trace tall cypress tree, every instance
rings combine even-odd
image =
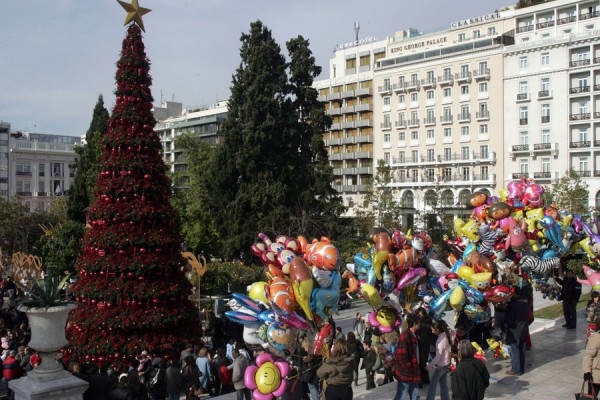
[[[169,202],[171,189],[166,166],[162,160],[160,140],[154,131],[155,121],[152,112],[151,79],[140,28],[136,25],[131,25],[124,40],[116,74],[116,102],[110,119],[109,130],[100,140],[103,151],[96,187],[97,199],[90,207],[88,215],[90,229],[85,232],[83,252],[76,265],[79,275],[73,293],[81,304],[72,314],[67,332],[73,352],[91,362],[126,363],[145,349],[151,353],[166,354],[183,347],[185,341],[198,339],[199,327],[197,310],[188,298],[192,288],[183,271],[185,263],[180,253],[181,238],[174,222],[176,216]]]
[[[85,223],[85,209],[95,200],[94,189],[99,170],[99,160],[102,153],[102,149],[99,143],[102,136],[107,132],[109,116],[108,110],[104,107],[103,96],[100,94],[93,111],[92,120],[86,134],[86,143],[82,146],[76,148],[75,150],[78,156],[75,163],[76,173],[73,184],[70,186],[68,206],[68,215],[70,219],[77,221],[81,223]]]
[[[327,157],[322,140],[322,133],[330,122],[323,112],[315,91],[310,86],[314,77],[320,72],[308,47],[308,42],[300,37],[290,44],[291,64],[287,63],[271,33],[260,21],[252,22],[249,34],[242,34],[240,54],[242,61],[233,78],[227,118],[223,123],[224,143],[217,151],[214,161],[204,175],[210,206],[216,216],[216,224],[223,239],[226,256],[235,257],[245,254],[258,231],[286,234],[321,234],[326,230],[323,216],[328,211],[333,220],[339,213],[339,202],[331,186],[332,174],[326,163]],[[290,67],[290,79],[287,73]]]

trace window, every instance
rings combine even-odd
[[[386,106],[390,106],[391,102],[391,97],[387,96],[383,98],[383,105]]]
[[[428,109],[427,112],[427,120],[430,121],[435,120],[434,110],[432,109]]]
[[[387,165],[391,164],[390,163],[390,154],[389,152],[385,152],[384,155],[384,163]]]
[[[38,166],[38,173],[39,177],[44,177],[45,175],[45,164],[41,163]]]
[[[39,181],[38,184],[38,195],[40,195],[40,193],[44,193],[45,191],[45,182],[43,181]]]
[[[418,74],[411,74],[411,84],[414,85],[418,84]]]
[[[450,138],[452,135],[451,128],[444,128],[444,137],[446,137]]]
[[[496,28],[494,27],[488,27],[488,36],[495,35],[496,33]]]
[[[479,84],[479,92],[483,94],[488,92],[488,84],[487,82],[483,82]]]
[[[462,118],[468,118],[468,117],[470,113],[470,106],[467,104],[465,104],[461,106],[461,114]]]
[[[579,160],[579,171],[586,172],[584,171],[588,171],[588,158],[586,157],[580,157]]]
[[[521,106],[519,112],[520,118],[520,124],[523,125],[528,123],[528,107],[526,106],[522,107]]]
[[[52,173],[51,177],[62,177],[64,176],[63,171],[64,173],[63,164],[61,163],[51,163]]]
[[[360,56],[359,62],[361,67],[368,66],[370,65],[370,55],[363,55],[365,56]]]
[[[383,117],[383,127],[391,127],[391,118],[390,114],[385,114]]]
[[[406,140],[406,133],[404,132],[399,132],[399,135],[398,140],[402,142]]]
[[[427,129],[427,139],[433,139],[435,138],[435,134],[433,129],[429,129],[428,131]]]
[[[412,111],[411,114],[411,124],[414,124],[418,122],[418,111]]]
[[[469,126],[464,126],[462,127],[461,128],[461,136],[463,136],[464,137],[469,136],[470,132],[469,130]]]
[[[488,145],[481,145],[480,148],[480,155],[481,159],[487,159],[489,155],[489,149]]]
[[[399,112],[398,115],[398,121],[401,122],[405,122],[405,113],[403,112]]]
[[[447,98],[451,97],[451,88],[444,88],[443,91],[443,97],[445,98]]]
[[[519,94],[524,95],[526,95],[528,92],[528,82],[526,81],[523,81],[519,82]]]
[[[461,42],[465,41],[466,39],[466,34],[464,33],[460,33],[458,36],[458,41]]]
[[[479,104],[479,111],[481,115],[487,115],[488,113],[488,104],[485,102],[483,102]]]
[[[581,128],[579,131],[579,141],[582,142],[587,142],[588,140],[588,132],[587,128]]]
[[[526,131],[521,131],[520,134],[520,145],[528,145],[529,143],[528,137],[529,139],[528,132]]]
[[[488,180],[489,178],[489,167],[487,166],[482,166],[480,170],[481,172],[481,180]]]
[[[483,124],[479,126],[479,133],[482,134],[488,134],[488,126],[487,124]]]
[[[469,72],[469,65],[467,64],[463,65],[461,65],[461,76],[464,77],[468,76]]]
[[[418,102],[418,93],[414,92],[415,93],[411,93],[411,102],[416,103],[414,102]]]
[[[426,92],[426,96],[427,100],[433,100],[434,98],[434,90],[429,90]]]
[[[411,156],[412,162],[418,162],[418,150],[412,150],[411,152]]]
[[[411,140],[418,140],[419,136],[418,138],[418,131],[412,131],[411,134]]]
[[[433,71],[427,71],[427,82],[432,83],[435,79],[434,74],[436,73]]]
[[[481,35],[480,30],[474,30],[472,36],[475,39],[477,39],[481,37]]]
[[[452,75],[451,68],[444,68],[443,71],[443,78],[444,80],[448,80],[452,79]]]
[[[541,81],[541,90],[546,93],[548,94],[550,90],[550,79],[548,78],[542,78]]]
[[[469,159],[470,149],[468,146],[465,146],[461,147],[461,154],[462,160],[467,160]]]
[[[519,58],[519,66],[520,70],[526,70],[528,66],[528,61],[527,56],[523,56]]]
[[[346,59],[346,69],[351,69],[356,68],[356,58],[352,57],[353,58]]]
[[[404,163],[406,162],[405,151],[400,151],[399,154],[399,163]]]
[[[451,107],[444,107],[443,110],[443,119],[446,120],[451,120],[452,116],[451,109]]]
[[[460,87],[461,91],[461,95],[468,95],[469,93],[469,85],[461,85]]]
[[[522,43],[525,43],[529,41],[529,37],[523,37],[521,40]]]
[[[541,66],[544,67],[549,66],[550,62],[550,54],[547,52],[541,54]]]
[[[586,101],[580,101],[579,104],[579,113],[582,114],[586,114],[588,111],[588,102]]]
[[[444,159],[445,161],[449,161],[452,160],[452,149],[450,148],[444,148]]]
[[[542,158],[541,161],[542,168],[542,172],[550,172],[550,158]]]
[[[391,89],[391,85],[390,80],[389,78],[384,78],[383,82],[383,86],[385,90],[387,90]]]
[[[541,112],[542,118],[547,117],[548,121],[549,120],[550,114],[550,105],[548,104],[542,104],[541,107]],[[547,120],[546,122],[548,122]]]
[[[389,145],[390,143],[390,135],[389,133],[385,133],[383,136],[383,141],[385,145]]]
[[[550,134],[550,130],[548,129],[544,129],[546,130],[542,130],[541,133],[542,143],[547,144],[548,142],[549,144],[551,139]]]
[[[520,173],[523,174],[528,174],[529,171],[528,166],[528,159],[520,159],[519,162]]]
[[[399,96],[398,94],[398,101],[399,105],[405,103],[405,96],[404,94],[400,94]]]
[[[428,149],[427,152],[427,160],[431,162],[432,160],[433,162],[435,158],[434,153],[434,149]]]

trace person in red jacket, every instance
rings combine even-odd
[[[407,327],[400,336],[395,356],[395,369],[394,374],[398,382],[395,400],[404,400],[407,395],[410,400],[417,400],[419,397],[419,389],[418,385],[421,379],[421,375],[419,365],[419,360],[418,341],[416,335],[420,327],[419,318],[416,314],[411,313],[406,316]]]
[[[221,385],[221,395],[234,392],[234,388],[232,382],[232,370],[227,368],[230,362],[227,358],[227,361],[222,364],[219,370]]]
[[[17,351],[11,350],[9,354],[3,362],[2,366],[3,368],[3,377],[7,382],[14,379],[20,379],[23,375],[23,369],[20,365],[20,362],[16,360],[15,356]],[[10,398],[12,398],[12,391],[9,389],[8,393]]]

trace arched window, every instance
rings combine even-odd
[[[414,208],[414,194],[410,191],[405,191],[402,197],[402,207],[409,208]]]
[[[441,198],[441,202],[443,206],[453,206],[455,201],[454,200],[454,195],[452,191],[447,189],[443,191]]]
[[[432,190],[430,190],[426,192],[424,197],[425,203],[425,205],[433,207],[436,205],[438,198],[438,196],[436,192]]]
[[[458,205],[461,206],[465,206],[469,197],[471,194],[471,192],[470,191],[465,189],[466,190],[462,190],[459,195],[459,200]]]

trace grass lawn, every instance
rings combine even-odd
[[[555,319],[563,316],[562,302],[557,302],[556,304],[534,311],[534,317],[542,319]],[[590,299],[591,294],[587,293],[582,295],[577,305],[577,310],[585,307]]]

